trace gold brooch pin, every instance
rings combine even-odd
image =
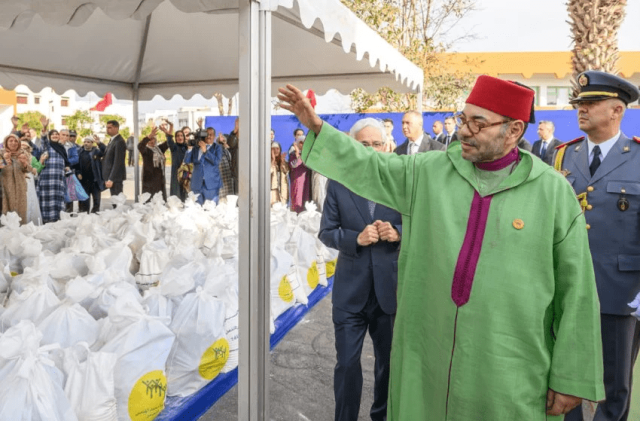
[[[523,220],[519,219],[515,219],[513,222],[513,227],[518,230],[519,230],[523,229],[524,225],[524,224]]]

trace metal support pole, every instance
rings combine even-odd
[[[139,88],[136,83],[136,86],[134,87],[133,98],[133,128],[134,144],[134,148],[132,152],[134,156],[134,181],[135,193],[134,202],[137,202],[140,194],[140,184],[139,161],[139,152],[137,147],[139,140]]]
[[[270,130],[270,118],[271,12],[260,10],[260,3],[255,0],[239,0],[239,80],[240,94],[238,107],[240,119],[239,144],[239,354],[238,419],[244,421],[269,421],[268,415],[270,284],[270,196],[269,181],[270,145],[267,141]]]

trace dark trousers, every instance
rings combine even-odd
[[[91,211],[91,213],[96,213],[100,211],[101,196],[101,192],[97,185],[93,182],[87,185],[81,182],[82,185],[89,197],[87,200],[79,202],[79,213],[85,212],[88,213]],[[93,205],[91,208],[91,200],[93,200]]]
[[[109,189],[110,191],[111,197],[116,196],[123,192],[123,181],[114,182],[116,181],[114,181],[111,188]],[[112,204],[113,208],[117,208],[115,204]]]
[[[633,368],[638,354],[638,341],[640,325],[634,316],[625,316],[601,314],[601,331],[603,346],[604,379],[606,400],[598,405],[593,421],[627,421],[630,407]],[[583,421],[581,407],[578,407],[565,416],[565,421]]]
[[[370,296],[367,303],[362,311],[358,313],[352,313],[333,307],[333,316],[337,362],[334,372],[335,416],[335,421],[357,421],[360,407],[363,381],[361,363],[361,355],[364,338],[368,328],[373,343],[375,359],[374,378],[374,401],[370,411],[371,420],[382,421],[386,420],[391,344],[393,331],[394,315],[385,314],[379,305],[372,287]]]
[[[72,213],[74,209],[74,203],[76,202],[65,202],[65,212],[70,213]]]

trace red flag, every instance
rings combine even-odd
[[[309,99],[312,106],[315,109],[317,103],[315,93],[313,90],[309,89],[306,95],[307,98]]]
[[[112,94],[109,92],[107,92],[103,99],[98,102],[94,107],[89,110],[91,111],[104,111],[108,106],[112,104]]]

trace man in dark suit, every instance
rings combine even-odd
[[[358,421],[363,378],[360,360],[364,338],[368,328],[373,344],[376,358],[375,367],[374,401],[370,411],[372,421],[386,420],[389,377],[390,355],[394,318],[396,312],[397,264],[401,234],[401,215],[396,211],[358,196],[337,182],[330,179],[318,238],[326,245],[339,250],[332,296],[337,363],[334,371],[335,421]],[[358,142],[379,152],[384,151],[387,140],[384,127],[377,119],[367,118],[357,122],[351,130],[351,134]]]
[[[444,145],[448,147],[451,143],[459,140],[457,135],[456,128],[456,124],[455,120],[453,116],[449,116],[444,119],[444,127],[443,136],[441,141]]]
[[[629,139],[619,128],[628,104],[637,100],[640,93],[634,85],[619,77],[601,71],[586,71],[577,77],[580,93],[569,101],[576,107],[579,129],[588,135],[566,143],[557,149],[555,165],[566,177],[582,200],[599,299],[606,401],[598,404],[594,421],[628,421],[631,401],[632,374],[638,351],[638,322],[628,305],[640,292],[640,171],[640,138]],[[567,415],[565,420],[583,420],[582,413],[579,406]]]
[[[555,148],[561,144],[562,142],[554,137],[555,125],[550,121],[540,121],[539,123],[537,132],[539,136],[539,140],[534,143],[532,150],[533,154],[549,165],[553,165],[553,157]]]
[[[106,130],[111,139],[106,148],[102,164],[102,174],[105,181],[105,187],[110,189],[111,196],[116,196],[123,191],[123,182],[126,178],[126,168],[125,164],[126,152],[126,142],[119,133],[119,122],[115,120],[107,121]]]
[[[404,143],[397,147],[395,151],[398,155],[412,155],[418,153],[434,150],[443,150],[447,148],[444,145],[432,139],[429,135],[424,132],[423,125],[423,118],[421,113],[413,110],[404,114],[402,121],[402,130],[407,139]]]
[[[434,134],[434,140],[444,144],[445,143],[446,135],[443,130],[443,125],[442,121],[438,120],[433,123],[432,130]]]

